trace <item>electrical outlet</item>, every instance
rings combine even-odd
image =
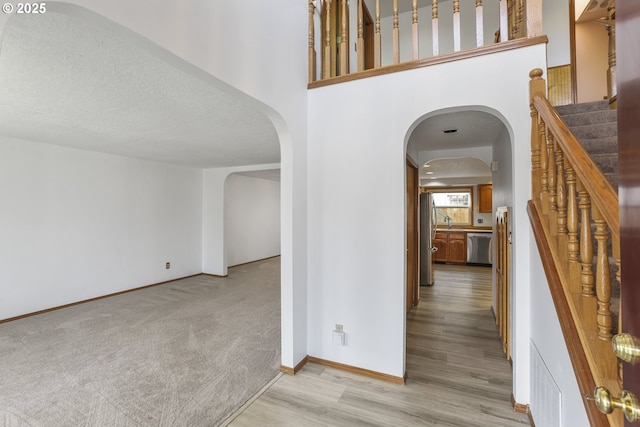
[[[170,269],[170,262],[166,262],[166,267],[164,268],[169,269]]]
[[[484,219],[481,218],[477,219],[477,222],[480,224],[484,223],[483,222],[483,220]]]

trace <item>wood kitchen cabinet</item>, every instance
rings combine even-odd
[[[466,245],[467,241],[466,236],[466,232],[449,232],[448,253],[447,262],[452,263],[466,263],[467,257],[467,250]]]
[[[478,202],[478,213],[492,213],[492,184],[481,184],[477,186]]]
[[[467,259],[466,236],[466,232],[450,231],[438,231],[432,245],[439,250],[433,253],[433,259],[435,262],[458,263],[465,264]]]
[[[437,231],[433,242],[433,246],[439,249],[432,254],[433,261],[438,262],[447,262],[448,233],[439,231]]]

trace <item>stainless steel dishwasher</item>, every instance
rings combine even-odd
[[[467,233],[467,263],[470,264],[491,265],[492,263],[491,255],[492,249],[492,233]]]

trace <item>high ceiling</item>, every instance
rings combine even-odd
[[[49,10],[45,15],[14,15],[7,23],[0,50],[0,135],[40,142],[193,167],[204,168],[280,163],[279,138],[271,122],[262,111],[231,87],[134,34],[112,23],[101,25]]]

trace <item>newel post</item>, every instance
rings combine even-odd
[[[541,153],[543,149],[546,150],[546,147],[541,147],[541,141],[544,140],[540,137],[539,124],[539,117],[538,112],[534,104],[534,99],[538,94],[543,96],[546,92],[546,84],[542,76],[543,72],[541,68],[536,68],[529,73],[530,81],[530,104],[531,126],[531,158],[532,166],[531,173],[532,199],[537,202],[540,202],[541,184]]]

